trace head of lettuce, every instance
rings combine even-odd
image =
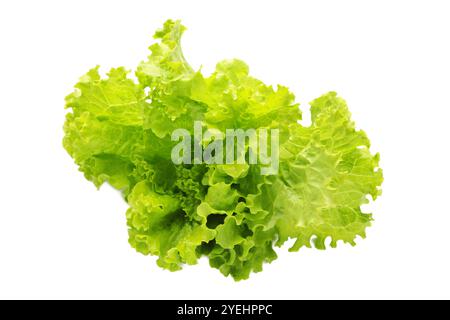
[[[121,192],[129,207],[127,215],[130,245],[142,254],[159,256],[158,266],[173,271],[180,270],[184,264],[195,265],[200,257],[206,256],[211,266],[236,280],[247,279],[251,272],[261,272],[264,263],[273,261],[277,256],[273,248],[282,246],[288,239],[296,239],[289,251],[296,251],[303,247],[325,248],[327,243],[334,248],[339,240],[354,245],[356,236],[365,237],[365,229],[371,224],[372,214],[361,211],[361,205],[379,196],[383,178],[378,155],[371,155],[369,141],[364,131],[356,130],[345,101],[332,91],[311,102],[311,125],[306,127],[298,123],[302,115],[292,93],[285,87],[279,86],[275,89],[250,76],[248,66],[238,59],[219,62],[214,73],[207,77],[192,69],[184,58],[180,45],[180,39],[185,29],[179,22],[169,20],[153,35],[157,42],[150,47],[151,55],[136,68],[137,82],[128,77],[128,71],[123,67],[112,69],[103,79],[96,68],[85,74],[75,86],[75,91],[66,98],[67,115],[64,130],[64,146],[86,177],[99,187],[106,182]],[[278,164],[277,171],[266,175],[262,169],[267,164],[247,161],[255,150],[249,138],[241,141],[241,162],[212,162],[198,161],[173,163],[171,155],[179,141],[174,141],[172,133],[179,129],[191,136],[192,152],[197,148],[204,150],[221,139],[195,138],[194,130],[197,123],[209,132],[225,132],[229,130],[255,130],[257,139],[267,130],[277,130],[276,151]]]

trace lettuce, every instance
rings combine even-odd
[[[98,187],[106,182],[120,191],[129,205],[126,215],[129,231],[129,243],[141,254],[159,256],[157,263],[160,267],[173,271],[181,269],[184,264],[195,265],[200,257],[207,256],[211,266],[236,280],[247,279],[251,272],[261,272],[264,263],[277,259],[274,246],[281,247],[288,239],[296,239],[289,251],[296,251],[303,247],[325,249],[327,238],[333,248],[340,241],[354,245],[356,236],[365,237],[365,229],[371,224],[372,215],[362,211],[361,206],[378,197],[383,179],[378,156],[369,151],[370,143],[365,133],[356,129],[345,101],[332,91],[311,102],[311,125],[306,127],[297,122],[303,117],[293,94],[284,86],[273,88],[250,76],[248,66],[240,60],[228,60],[218,63],[215,72],[207,77],[192,69],[184,58],[179,42],[185,29],[178,21],[169,20],[153,37],[159,41],[150,47],[151,55],[136,68],[137,82],[129,78],[129,71],[122,67],[113,69],[102,79],[97,68],[90,70],[75,86],[75,91],[66,98],[66,107],[71,111],[66,115],[64,146],[86,177]],[[172,131],[181,128],[193,135],[195,121],[201,121],[206,128],[216,130],[262,128],[279,129],[279,174],[263,175],[259,164],[174,164],[171,160],[171,151],[177,143],[171,140]]]

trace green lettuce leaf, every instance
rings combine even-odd
[[[186,264],[196,264],[201,257],[207,257],[211,266],[237,280],[247,279],[252,272],[262,271],[263,265],[276,259],[275,246],[281,247],[287,240],[294,239],[290,251],[296,251],[303,247],[327,248],[327,238],[333,248],[340,241],[354,245],[357,237],[365,237],[365,231],[372,221],[372,213],[362,211],[362,206],[380,195],[383,175],[379,165],[379,155],[370,153],[370,141],[363,131],[356,129],[345,101],[332,91],[311,102],[311,126],[301,126],[298,121],[303,117],[293,94],[284,86],[272,87],[250,76],[248,66],[240,60],[226,60],[218,63],[210,77],[192,69],[186,61],[181,50],[181,37],[186,28],[177,21],[168,20],[153,36],[158,41],[150,47],[151,55],[136,68],[137,80],[132,80],[124,67],[113,69],[102,79],[96,67],[82,76],[73,93],[66,98],[67,115],[64,127],[64,146],[86,178],[99,187],[106,182],[121,192],[129,207],[126,215],[131,246],[144,255],[158,255],[158,266],[173,271],[179,270]],[[200,120],[204,130],[224,131],[228,129],[279,129],[279,174],[263,175],[260,164],[173,164],[170,151],[178,143],[171,140],[174,129],[185,129],[194,140],[194,124]],[[252,149],[246,143],[245,150],[247,157]],[[205,146],[210,142],[196,141]]]

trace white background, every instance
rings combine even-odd
[[[450,228],[449,120],[450,110],[450,6],[448,1],[194,1],[2,1],[0,5],[0,195],[0,298],[142,298],[147,299],[228,298],[241,299],[384,298],[450,298],[450,252],[448,243]],[[218,60],[239,57],[250,65],[252,75],[271,84],[281,83],[290,87],[307,114],[309,100],[333,89],[347,100],[355,121],[371,138],[373,150],[381,153],[385,179],[382,196],[371,208],[376,219],[365,240],[359,240],[356,247],[343,245],[324,251],[304,249],[297,253],[289,253],[283,247],[277,260],[247,281],[236,283],[208,266],[207,260],[176,273],[160,270],[155,263],[155,258],[142,256],[128,245],[125,213],[127,206],[117,192],[106,186],[99,191],[84,179],[62,147],[65,96],[85,71],[100,63],[105,70],[115,65],[133,68],[146,57],[153,33],[168,18],[181,19],[188,28],[183,41],[185,55],[194,67],[210,73]]]

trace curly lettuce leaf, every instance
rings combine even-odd
[[[208,257],[210,266],[237,280],[247,279],[251,273],[262,271],[263,265],[276,259],[275,246],[281,247],[288,239],[295,239],[290,251],[296,251],[303,247],[325,249],[328,238],[332,248],[340,241],[354,245],[357,237],[365,237],[365,231],[372,221],[372,214],[361,210],[362,206],[380,195],[383,175],[379,165],[379,155],[370,153],[370,142],[365,132],[356,129],[345,101],[332,91],[311,102],[311,125],[306,127],[298,123],[302,116],[293,94],[284,86],[272,87],[250,76],[249,67],[241,60],[226,60],[218,63],[210,77],[192,69],[186,61],[181,50],[181,37],[186,28],[177,21],[168,20],[153,36],[158,41],[150,47],[151,53],[147,60],[140,63],[136,71],[137,81],[131,80],[125,67],[113,69],[102,79],[97,68],[90,70],[75,86],[75,91],[66,98],[66,106],[69,110],[64,127],[64,146],[86,178],[99,187],[106,182],[121,192],[129,207],[126,215],[131,246],[144,255],[158,255],[158,266],[173,271],[179,270],[186,264],[196,264],[201,257]],[[276,175],[262,175],[260,164],[173,164],[170,153],[176,142],[171,141],[171,133],[176,129],[185,129],[193,139],[195,121],[201,121],[204,130],[249,129],[278,129],[280,133],[279,170]],[[246,144],[246,156],[251,148]]]

